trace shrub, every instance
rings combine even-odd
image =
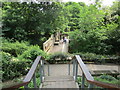
[[[40,85],[40,78],[36,78],[36,83],[38,88]],[[29,88],[34,88],[33,82],[31,81],[28,85]]]
[[[48,56],[45,52],[41,50],[39,46],[35,45],[37,46],[33,45],[35,46],[31,45],[28,44],[30,43],[25,42],[21,42],[15,41],[17,42],[11,42],[5,39],[4,38],[2,47],[0,47],[1,50],[2,48],[2,52],[0,52],[0,56],[2,56],[2,63],[0,63],[2,67],[2,71],[0,71],[3,75],[2,81],[10,80],[11,78],[11,80],[17,77],[22,76],[27,74],[28,69],[30,69],[32,62],[33,64],[33,60],[35,60],[37,56],[40,56],[38,55],[45,57],[43,58],[48,58]]]
[[[28,49],[29,45],[27,42],[21,42],[21,43],[17,41],[13,43],[10,42],[6,40],[4,40],[2,44],[2,49],[1,47],[2,51],[9,53],[14,56],[16,57],[21,54],[26,50]]]
[[[119,85],[120,83],[119,78],[118,80],[112,76],[108,75],[103,74],[105,75],[96,76],[93,78],[97,81],[100,81],[105,83],[109,83],[117,85]],[[81,84],[82,80],[82,77],[77,77],[77,81],[79,85],[80,87],[82,83]],[[85,86],[89,87],[87,86],[89,85],[88,82],[85,82]]]
[[[108,75],[100,75],[102,76],[94,77],[95,80],[108,83],[114,84],[118,85],[120,83],[119,80],[118,80],[112,76]]]
[[[37,56],[44,56],[42,57],[47,58],[47,54],[43,51],[41,50],[39,46],[35,45],[37,46],[30,46],[29,49],[22,53],[22,54],[17,58],[22,59],[35,60]]]
[[[67,59],[67,58],[69,55],[65,53],[54,53],[56,54],[51,54],[49,58],[50,63],[54,63],[58,61],[57,60],[58,58],[60,62],[60,60],[65,62]]]
[[[50,57],[50,59],[54,59],[58,58],[65,59],[69,56],[68,55],[64,53],[54,53],[56,54],[52,54]]]
[[[22,76],[26,74],[28,70],[27,71],[28,65],[27,60],[25,61],[23,61],[11,56],[9,53],[4,52],[0,52],[0,56],[2,56],[2,70],[3,74],[2,81],[10,80],[16,77]]]
[[[87,53],[89,52],[85,53],[80,52],[78,53],[74,53],[74,55],[80,55],[80,57],[84,60],[90,60],[91,62],[91,60],[95,62],[96,63],[104,63],[102,64],[107,63],[114,63],[119,64],[120,63],[119,60],[120,56],[114,55],[101,55],[93,53]]]

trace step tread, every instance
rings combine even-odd
[[[45,79],[42,85],[42,88],[79,88],[77,84],[74,80],[72,76],[64,75],[66,76],[49,76],[45,77]]]

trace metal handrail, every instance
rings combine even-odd
[[[37,66],[38,66],[40,62],[44,61],[44,63],[40,65],[40,70],[44,71],[42,70],[43,68],[41,70],[41,66],[45,67],[43,65],[45,62],[48,66],[48,76],[49,74],[49,63],[48,62],[44,60],[45,59],[40,56],[37,56],[37,57],[31,67],[29,71],[24,79],[21,83],[8,87],[4,88],[2,88],[2,90],[6,90],[10,89],[13,90],[22,86],[24,86],[24,88],[28,88],[28,85],[31,81],[33,78],[33,84],[35,88],[37,88],[36,81],[35,70],[36,72]],[[43,76],[42,73],[40,77]],[[42,79],[39,80],[42,81]],[[40,71],[40,73],[41,73],[41,72]]]
[[[74,80],[75,79],[76,81],[77,77],[78,69],[78,65],[79,65],[82,71],[82,83],[81,88],[84,88],[85,80],[86,79],[89,84],[89,87],[87,88],[93,88],[94,85],[105,88],[116,89],[120,90],[120,88],[112,84],[105,83],[98,81],[94,80],[93,76],[91,75],[88,69],[82,60],[79,55],[75,55],[73,59],[74,59],[73,67],[74,73],[73,71],[73,76],[75,76]],[[69,71],[70,73],[70,68]],[[72,62],[72,61],[71,60],[71,62]]]
[[[44,78],[45,74],[44,69],[44,64],[46,63],[48,67],[48,77],[50,75],[49,68],[49,64],[43,57],[40,63],[40,75],[41,83],[43,83]]]

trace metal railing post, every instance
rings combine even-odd
[[[75,59],[73,62],[73,78],[75,75]]]
[[[37,88],[36,79],[36,74],[34,72],[33,78],[33,82],[34,88]]]
[[[44,67],[44,60],[42,60],[42,65],[43,77],[45,76]]]
[[[28,84],[24,86],[24,89],[26,90],[30,89],[28,87]]]
[[[81,88],[84,88],[85,81],[85,77],[83,72],[82,75],[82,83]]]
[[[48,67],[48,76],[50,76],[49,64]]]
[[[94,85],[93,84],[89,84],[88,89],[91,90],[92,89]]]
[[[40,62],[40,78],[41,84],[43,82],[42,77],[43,76],[42,69],[43,69],[42,66],[42,59]]]
[[[70,62],[68,65],[68,75],[70,75]]]
[[[78,71],[78,64],[76,60],[76,67],[75,71],[76,69],[75,74],[75,81],[77,81],[77,77]]]

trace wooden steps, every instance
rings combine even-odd
[[[79,88],[78,84],[74,81],[73,77],[68,75],[65,75],[61,76],[46,76],[43,83],[40,87],[43,88]]]

